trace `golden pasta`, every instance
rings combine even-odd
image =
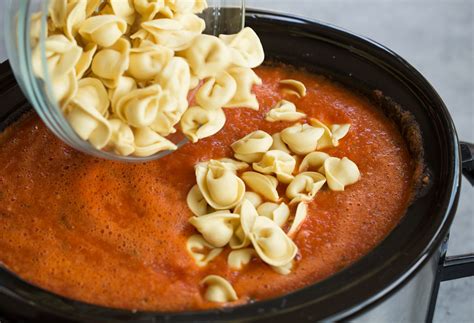
[[[306,114],[297,111],[295,104],[289,101],[285,100],[280,100],[267,114],[265,120],[270,122],[285,121],[296,121],[306,117]]]
[[[360,172],[356,164],[352,161],[346,157],[340,159],[335,157],[331,157],[326,159],[323,166],[323,170],[326,177],[329,188],[334,191],[344,191],[345,186],[353,184],[357,182],[360,178]]]
[[[216,275],[209,275],[204,278],[201,282],[201,284],[207,287],[205,292],[204,297],[207,301],[214,302],[229,302],[234,301],[238,299],[238,297],[232,286],[228,281],[221,277]]]
[[[300,124],[298,123],[281,131],[280,135],[283,142],[286,143],[291,150],[292,151],[297,154],[306,154],[316,150],[318,144],[318,140],[323,136],[324,132],[323,128],[316,128],[311,126],[307,124]]]
[[[283,202],[279,204],[270,202],[265,202],[257,207],[257,212],[260,216],[264,216],[274,221],[279,227],[283,227],[286,223],[288,219],[290,214],[290,210],[288,206]]]
[[[264,175],[253,171],[249,171],[242,174],[242,178],[247,186],[255,192],[259,194],[270,201],[277,202],[279,199],[278,191],[277,190],[278,180],[274,177],[270,175]]]
[[[223,250],[223,248],[216,248],[210,244],[200,235],[195,234],[191,236],[187,239],[186,246],[187,251],[194,260],[197,266],[202,267],[206,266],[209,262],[216,258]]]
[[[295,178],[291,181],[286,190],[286,194],[289,199],[291,199],[290,204],[292,204],[303,201],[309,201],[313,199],[316,194],[326,182],[326,178],[322,174],[315,172],[302,172],[295,176]]]
[[[236,214],[233,214],[228,211],[216,211],[216,212],[208,214],[190,218],[189,221],[202,235],[206,241],[215,247],[221,247],[225,246],[229,242],[233,235],[234,231],[234,223],[236,223],[240,217]]]

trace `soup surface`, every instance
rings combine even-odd
[[[394,125],[369,100],[323,77],[285,67],[264,66],[256,70],[264,84],[254,89],[260,103],[260,111],[245,109],[226,109],[227,124],[217,135],[186,146],[163,159],[143,164],[127,164],[96,159],[71,149],[52,135],[35,115],[27,116],[0,135],[0,262],[27,281],[64,296],[94,304],[129,309],[175,311],[215,307],[221,304],[204,301],[200,281],[207,275],[216,274],[226,278],[240,297],[236,304],[278,296],[325,278],[352,263],[375,247],[399,221],[405,212],[410,199],[414,166],[402,137]],[[317,118],[326,123],[351,123],[351,130],[338,147],[324,150],[335,157],[348,157],[358,165],[362,180],[340,192],[334,192],[325,187],[309,205],[309,215],[294,240],[299,249],[293,272],[285,277],[277,273],[256,257],[240,271],[230,270],[227,265],[228,248],[204,268],[197,267],[185,247],[186,239],[196,231],[187,221],[192,215],[186,204],[186,195],[195,182],[194,165],[199,161],[232,156],[230,144],[251,132],[260,129],[272,134],[289,126],[294,122],[265,122],[265,113],[283,98],[288,98],[310,117]],[[286,78],[292,78],[305,82],[308,92],[305,98],[286,97],[281,93],[278,81]]]

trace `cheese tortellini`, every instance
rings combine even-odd
[[[251,248],[243,248],[245,249],[234,250],[229,253],[228,258],[228,264],[230,268],[236,270],[240,270],[246,265],[250,262],[253,256],[256,255],[255,250]]]
[[[130,49],[130,62],[128,72],[136,81],[145,81],[152,80],[157,77],[162,70],[171,59],[174,53],[171,49],[151,43],[144,43],[141,47]]]
[[[194,185],[189,192],[187,196],[187,205],[190,210],[195,214],[193,215],[199,216],[204,215],[209,213],[209,207],[207,203],[198,186],[199,185]]]
[[[296,121],[306,117],[306,114],[297,111],[295,104],[286,100],[282,100],[276,104],[267,114],[265,120],[270,122],[283,121]]]
[[[195,168],[197,183],[202,194],[205,199],[210,206],[217,210],[227,210],[234,207],[240,203],[244,196],[245,190],[245,183],[233,171],[220,162],[212,160],[207,164],[198,164]]]
[[[286,184],[290,182],[294,177],[292,174],[296,166],[296,161],[294,157],[287,153],[279,150],[270,150],[265,153],[259,163],[253,163],[253,169],[263,174],[270,174],[274,173],[279,181]]]
[[[320,151],[314,151],[326,131],[324,124],[315,123],[312,119],[314,126],[298,123],[270,136],[266,132],[259,130],[250,133],[231,145],[235,158],[248,161],[244,162],[228,158],[200,162],[195,166],[197,183],[188,194],[187,200],[188,206],[195,216],[190,219],[190,223],[202,234],[204,240],[212,246],[218,248],[230,247],[231,250],[227,257],[227,265],[229,269],[236,271],[252,265],[252,258],[258,258],[268,265],[270,269],[282,275],[289,275],[296,269],[298,248],[294,241],[298,233],[309,216],[309,204],[327,182],[330,190],[344,190],[345,185],[351,185],[361,178],[357,165],[345,157],[340,159]],[[347,134],[348,125],[336,125],[334,133],[340,129],[340,134]],[[278,183],[285,185],[285,196],[279,197]],[[297,168],[299,158],[292,153],[307,154]],[[252,171],[245,171],[249,166],[250,160],[259,160],[252,163]]]
[[[232,144],[231,147],[233,149],[235,158],[246,162],[254,162],[258,161],[263,157],[264,153],[268,151],[272,144],[273,140],[271,136],[265,132],[260,130],[251,133],[240,139]]]
[[[345,186],[353,184],[357,182],[360,178],[360,172],[356,164],[352,161],[346,157],[341,159],[334,157],[330,157],[325,160],[323,167],[323,171],[326,177],[329,188],[334,191],[344,191]]]
[[[159,105],[159,100],[162,93],[162,88],[158,85],[152,85],[145,88],[138,88],[121,97],[116,106],[114,112],[118,117],[133,127],[145,127],[149,126],[153,123],[157,116]]]
[[[260,216],[256,218],[250,234],[250,239],[259,257],[266,263],[272,266],[276,266],[277,267],[286,265],[294,259],[298,250],[296,245],[274,221],[264,216]]]
[[[281,79],[280,84],[283,88],[283,92],[295,95],[299,98],[306,96],[307,91],[305,85],[301,81],[290,79],[285,79],[287,80],[282,80]]]
[[[121,38],[112,46],[101,50],[96,53],[92,63],[92,72],[101,79],[104,84],[109,88],[116,88],[120,78],[129,67],[129,63],[130,45],[129,41],[123,38]]]
[[[257,172],[249,171],[242,174],[242,178],[247,186],[255,192],[261,195],[270,201],[275,202],[279,201],[279,195],[277,189],[278,184],[278,180],[274,177],[270,175],[264,175]]]
[[[290,215],[290,210],[288,206],[283,202],[279,204],[270,202],[266,202],[258,206],[257,212],[260,216],[264,216],[269,218],[275,222],[279,227],[283,227],[286,223]]]
[[[263,47],[256,33],[251,29],[252,28],[247,27],[236,34],[232,35],[220,35],[219,38],[223,40],[230,48],[234,64],[242,67],[253,68],[257,67],[263,63],[265,57]]]
[[[224,127],[226,121],[225,114],[221,108],[213,110],[208,110],[199,106],[195,106],[188,109],[183,115],[181,121],[181,128],[184,134],[194,143],[201,139],[214,135]]]
[[[227,103],[232,99],[236,92],[237,88],[237,84],[233,77],[227,72],[223,71],[215,76],[210,78],[206,81],[204,83],[197,92],[195,97],[196,101],[199,105],[208,109],[219,109]]]
[[[237,89],[235,94],[233,98],[226,104],[223,106],[228,108],[243,107],[249,108],[255,110],[259,110],[259,103],[255,94],[252,93],[252,89],[254,85],[261,85],[262,81],[253,70],[249,68],[237,67],[233,67],[228,70],[228,72],[236,81],[237,85]]]
[[[311,126],[307,124],[296,124],[283,130],[280,134],[282,141],[287,144],[291,151],[297,154],[306,154],[316,150],[318,144],[318,140],[322,137],[324,133],[324,129],[320,128],[316,128]]]
[[[206,266],[209,262],[216,258],[223,250],[223,248],[216,248],[212,245],[207,242],[201,235],[193,235],[188,238],[186,244],[186,248],[188,252],[194,260],[198,267],[202,267]]]
[[[135,128],[133,129],[135,140],[135,148],[134,155],[139,157],[148,156],[152,155],[158,152],[165,150],[176,150],[177,146],[173,143],[167,139],[161,136],[148,127],[143,127],[141,128]]]
[[[250,244],[250,240],[249,236],[252,228],[258,215],[257,211],[253,204],[248,200],[244,199],[241,204],[234,212],[238,212],[240,215],[240,222],[237,226],[233,236],[229,242],[229,246],[233,249],[238,249],[246,247]]]
[[[125,32],[127,28],[127,24],[125,20],[118,16],[114,15],[99,15],[88,18],[83,22],[81,24],[79,30],[80,35],[87,41],[90,41],[102,47],[109,47],[113,45]]]
[[[258,109],[258,101],[252,89],[255,84],[261,84],[261,80],[252,70],[264,61],[264,51],[257,34],[248,27],[235,34],[218,37],[202,34],[205,28],[205,21],[197,15],[207,8],[207,0],[50,0],[48,7],[47,31],[44,46],[39,46],[42,23],[42,12],[33,13],[31,20],[31,34],[33,73],[39,78],[50,77],[54,98],[68,121],[74,120],[72,127],[82,140],[87,140],[97,149],[103,149],[118,155],[143,157],[177,147],[166,137],[180,130],[193,142],[213,135],[224,127],[226,117],[222,107],[244,107]],[[85,92],[79,90],[79,80],[93,78],[98,80],[107,88],[109,102],[107,110],[98,117],[91,106],[89,112],[71,102],[71,98],[77,98]],[[45,49],[47,66],[42,66],[42,49]],[[100,141],[93,133],[92,129],[101,129]],[[194,107],[189,107],[190,102],[196,103]],[[89,128],[79,129],[80,125]]]
[[[221,247],[225,246],[229,242],[233,235],[234,231],[234,223],[239,219],[239,215],[230,213],[227,211],[216,211],[216,212],[204,215],[197,217],[193,217],[188,221],[201,233],[205,240],[215,247]]]
[[[336,124],[331,126],[332,130],[327,126],[323,123],[317,119],[311,119],[311,124],[315,127],[319,127],[324,129],[324,133],[318,142],[317,149],[323,149],[327,147],[335,147],[339,146],[339,140],[343,138],[348,132],[350,128],[350,124],[344,124],[340,125]]]
[[[302,202],[300,202],[297,206],[296,212],[291,226],[288,232],[288,237],[293,237],[298,231],[303,223],[306,219],[308,215],[308,207],[306,203]]]
[[[232,286],[228,281],[221,277],[217,275],[209,275],[204,278],[201,282],[201,284],[206,286],[206,290],[204,296],[207,301],[214,302],[229,302],[234,301],[238,299],[238,297],[235,291]]]
[[[308,170],[318,171],[323,165],[326,159],[327,159],[331,156],[329,154],[322,152],[312,152],[307,155],[304,158],[301,162],[299,168],[299,173],[304,172]]]
[[[291,181],[286,190],[286,194],[289,199],[291,199],[290,204],[292,204],[303,201],[309,201],[313,199],[316,194],[326,182],[326,178],[322,174],[315,172],[302,172],[295,176],[295,178]]]

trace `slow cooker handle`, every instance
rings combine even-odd
[[[469,180],[470,184],[474,186],[474,145],[473,143],[461,142],[460,145],[461,154],[462,162],[462,171],[464,176]]]
[[[440,263],[440,281],[445,281],[467,277],[474,276],[474,253],[460,255],[448,256]],[[460,142],[461,157],[462,163],[462,170],[463,174],[468,180],[473,187],[474,185],[474,144],[465,142]]]

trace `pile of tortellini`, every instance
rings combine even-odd
[[[360,172],[356,164],[347,158],[336,158],[318,150],[329,147],[336,147],[349,130],[350,124],[335,124],[328,126],[316,119],[310,119],[309,124],[297,123],[279,132],[272,135],[260,130],[251,133],[232,144],[235,159],[225,158],[198,163],[195,167],[196,183],[189,192],[187,198],[187,205],[194,215],[189,221],[199,233],[188,238],[186,248],[199,267],[205,266],[220,254],[227,245],[230,249],[226,263],[233,270],[240,270],[250,263],[252,258],[257,257],[278,273],[284,275],[290,274],[293,269],[298,248],[293,239],[309,214],[307,204],[315,198],[317,193],[325,184],[333,191],[343,191],[347,185],[355,184],[360,178]],[[209,287],[204,296],[208,301],[225,302],[236,300],[237,296],[230,283],[221,276],[211,275],[201,282]],[[283,100],[267,113],[267,121],[302,119],[306,114],[297,111],[293,103]],[[278,185],[286,185],[285,196],[279,196]],[[294,215],[289,209],[294,205]]]
[[[177,149],[176,145],[165,137],[175,132],[178,124],[183,132],[192,142],[213,135],[224,126],[226,118],[222,108],[244,107],[258,109],[258,102],[251,87],[262,82],[252,69],[260,65],[264,59],[264,52],[260,40],[252,29],[245,28],[237,34],[216,36],[204,35],[205,21],[197,16],[208,6],[205,0],[50,0],[47,35],[44,46],[48,72],[55,97],[67,120],[81,139],[89,141],[96,149],[106,149],[119,155],[150,156],[160,151]],[[39,44],[41,12],[32,16],[33,69],[37,77],[44,78],[41,48]],[[196,105],[189,107],[188,96],[192,92]]]

